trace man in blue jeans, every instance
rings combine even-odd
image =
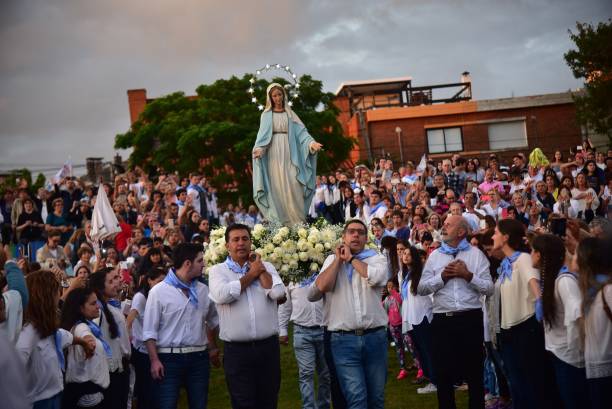
[[[151,363],[151,375],[154,381],[154,394],[160,409],[176,409],[178,401],[180,388],[184,386],[187,391],[189,409],[206,409],[207,403],[208,387],[211,361],[216,367],[220,366],[219,353],[215,340],[218,333],[218,317],[215,306],[209,298],[209,291],[206,285],[196,279],[201,276],[204,263],[201,245],[190,243],[182,243],[172,252],[175,270],[171,269],[165,279],[150,290],[146,305],[143,328],[143,333]]]
[[[331,335],[331,348],[339,382],[348,408],[355,409],[375,409],[384,407],[384,393],[387,371],[387,353],[386,330],[388,318],[381,302],[382,291],[388,279],[388,269],[385,257],[370,249],[365,249],[367,238],[367,228],[361,220],[350,220],[345,224],[343,232],[343,243],[336,248],[335,253],[327,258],[315,283],[320,298],[325,296],[325,309],[327,313],[327,328]],[[311,292],[309,300],[316,299]]]
[[[310,283],[317,277],[314,275],[297,284],[291,283],[286,288],[287,301],[279,306],[278,314],[279,322],[279,337],[281,344],[288,345],[287,327],[290,319],[293,324],[293,345],[299,372],[299,384],[302,400],[302,409],[330,409],[330,372],[326,363],[324,349],[323,306],[322,300],[311,302],[307,300]],[[318,377],[318,392],[315,396],[315,372]]]

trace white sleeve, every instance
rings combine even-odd
[[[376,255],[371,263],[367,263],[367,282],[369,286],[384,286],[388,279],[388,266],[387,261],[385,256],[381,255]]]
[[[211,268],[209,278],[210,298],[217,304],[229,304],[237,300],[240,296],[242,287],[241,286],[240,280],[232,280],[224,274],[219,264]]]
[[[272,288],[265,290],[266,295],[271,299],[275,301],[284,297],[285,295],[286,289],[278,273],[274,267],[271,263],[265,262],[264,265],[266,268],[267,272],[271,275],[272,279]]]
[[[161,305],[156,292],[152,290],[149,292],[149,296],[147,300],[145,309],[143,327],[143,340],[146,341],[150,339],[157,340],[160,321],[161,312]]]
[[[287,287],[286,293],[287,301],[279,306],[278,309],[279,333],[280,336],[287,336],[288,332],[287,328],[289,323],[292,312],[291,290]]]
[[[139,316],[142,317],[144,316],[146,303],[147,301],[143,293],[137,292],[134,296],[131,304],[130,311],[134,310],[138,312]]]
[[[576,279],[568,275],[560,277],[557,284],[557,289],[563,304],[564,316],[564,325],[568,326],[573,322],[582,316],[582,308],[581,310],[582,298],[581,293]]]

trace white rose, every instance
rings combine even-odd
[[[278,256],[274,253],[273,253],[269,256],[269,260],[268,261],[275,265],[278,261],[279,260],[279,256]]]
[[[318,271],[319,267],[317,263],[311,263],[310,266],[310,270],[311,272],[315,272]]]
[[[253,232],[261,232],[265,231],[265,229],[263,225],[258,223],[258,224],[255,225],[253,229]]]
[[[299,255],[299,259],[304,262],[308,260],[309,256],[308,258],[308,253],[306,252],[300,252]]]
[[[293,270],[298,268],[298,262],[296,260],[292,260],[289,264],[290,269],[292,269]]]
[[[272,253],[274,251],[275,247],[272,243],[267,243],[264,248],[267,253]]]
[[[281,227],[283,228],[279,229],[278,234],[280,234],[282,238],[287,238],[290,232],[289,228],[287,227]]]
[[[282,236],[278,234],[277,234],[272,238],[272,242],[277,245],[281,243],[283,240]]]
[[[276,247],[273,252],[275,254],[280,257],[282,257],[283,256],[285,252],[284,251],[281,247]]]
[[[308,243],[306,240],[300,239],[297,244],[297,246],[298,250],[303,251],[307,250],[308,248]]]
[[[299,260],[299,256],[298,253],[294,252],[291,257],[292,257],[292,259],[296,261]]]
[[[307,230],[303,228],[300,228],[297,233],[298,235],[301,239],[306,239],[308,235],[308,234]]]
[[[318,252],[322,252],[324,249],[324,245],[320,243],[317,243],[314,247],[315,251]]]
[[[284,254],[282,258],[283,263],[288,264],[292,261],[292,256],[288,254]]]
[[[324,245],[325,249],[329,250],[329,248],[330,250],[332,246],[330,242],[326,242]]]

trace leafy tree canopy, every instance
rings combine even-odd
[[[598,133],[605,134],[612,139],[612,18],[605,22],[600,22],[596,27],[590,24],[576,23],[576,32],[569,31],[570,37],[576,45],[577,49],[569,50],[564,56],[566,61],[575,77],[584,79],[585,95],[575,97],[578,121],[582,124],[587,124]]]
[[[139,166],[149,172],[159,168],[169,172],[177,171],[183,174],[199,170],[220,190],[228,189],[235,190],[244,199],[252,197],[251,170],[251,150],[256,138],[261,112],[251,101],[247,89],[251,86],[249,74],[239,78],[220,79],[209,85],[202,85],[197,88],[197,97],[186,97],[181,91],[156,99],[147,105],[141,115],[128,132],[116,136],[114,148],[134,148],[129,160],[131,166]],[[333,103],[333,94],[322,92],[322,82],[305,75],[300,78],[300,97],[294,101],[293,108],[305,124],[310,134],[324,145],[324,150],[318,154],[318,173],[333,171],[347,159],[352,145],[351,139],[344,137],[341,126],[336,119],[338,110]],[[254,85],[258,101],[265,101],[265,91],[270,82],[259,79]],[[283,78],[274,78],[273,82],[288,83]]]

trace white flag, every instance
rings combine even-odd
[[[96,201],[92,215],[91,229],[90,236],[93,241],[99,241],[108,238],[121,231],[121,228],[108,199],[103,185],[101,184],[98,190]]]
[[[59,183],[61,179],[72,175],[72,165],[70,159],[69,160],[65,162],[61,169],[56,173],[52,179],[52,183]]]
[[[416,170],[420,173],[424,172],[427,166],[427,159],[426,154],[423,154],[423,155],[418,165]]]

